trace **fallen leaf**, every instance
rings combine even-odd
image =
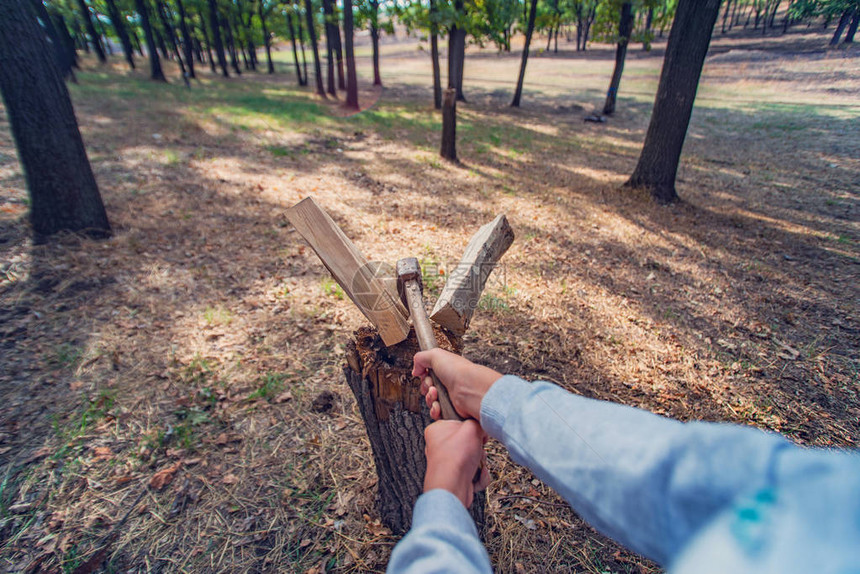
[[[157,472],[152,476],[149,482],[149,487],[159,491],[171,483],[177,470],[181,467],[182,462],[180,461],[172,466]]]
[[[234,474],[230,473],[223,477],[222,480],[223,483],[229,485],[234,485],[239,483],[240,479]]]
[[[532,519],[528,519],[519,515],[520,514],[515,514],[514,517],[517,521],[524,525],[527,529],[532,530],[536,530],[537,526],[536,522]]]
[[[113,453],[110,447],[94,447],[93,451],[95,455],[93,460],[102,460],[109,459],[113,457]]]
[[[289,391],[285,391],[276,397],[274,402],[279,404],[293,399],[293,394]]]

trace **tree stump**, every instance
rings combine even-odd
[[[456,145],[456,89],[452,88],[447,88],[443,94],[442,111],[443,120],[442,125],[442,136],[440,153],[441,157],[453,162],[457,162]]]
[[[366,427],[378,477],[377,503],[381,521],[397,535],[405,534],[410,528],[414,503],[423,490],[423,480],[426,468],[424,428],[432,422],[429,411],[419,390],[420,381],[411,375],[413,355],[420,350],[414,331],[410,331],[408,339],[387,348],[373,327],[361,327],[347,344],[347,365],[343,367],[346,380],[355,397]],[[439,347],[460,354],[463,345],[459,338],[434,324]],[[485,495],[478,492],[470,510],[479,531],[483,531]]]

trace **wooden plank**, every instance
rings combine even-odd
[[[407,319],[408,313],[398,297],[384,284],[378,265],[371,264],[326,212],[311,197],[307,197],[287,210],[286,216],[313,249],[339,285],[366,317],[377,329],[384,343],[389,347],[406,339],[410,328]]]
[[[456,334],[463,335],[479,302],[487,280],[499,260],[513,242],[514,234],[505,216],[500,214],[491,222],[483,226],[470,240],[459,265],[450,272],[444,288],[431,314],[431,319]]]

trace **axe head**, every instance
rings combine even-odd
[[[420,290],[423,292],[422,276],[420,266],[417,258],[411,257],[401,259],[397,262],[396,267],[397,282],[398,292],[405,306],[409,309],[409,305],[406,297],[405,286],[408,281],[413,280],[417,281]]]

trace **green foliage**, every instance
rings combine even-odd
[[[330,277],[325,277],[322,279],[321,286],[322,291],[325,295],[329,295],[339,300],[343,300],[345,297],[345,293],[339,284]]]
[[[248,396],[249,400],[261,399],[269,402],[279,394],[284,388],[287,375],[280,373],[269,373],[258,380],[258,388]]]

